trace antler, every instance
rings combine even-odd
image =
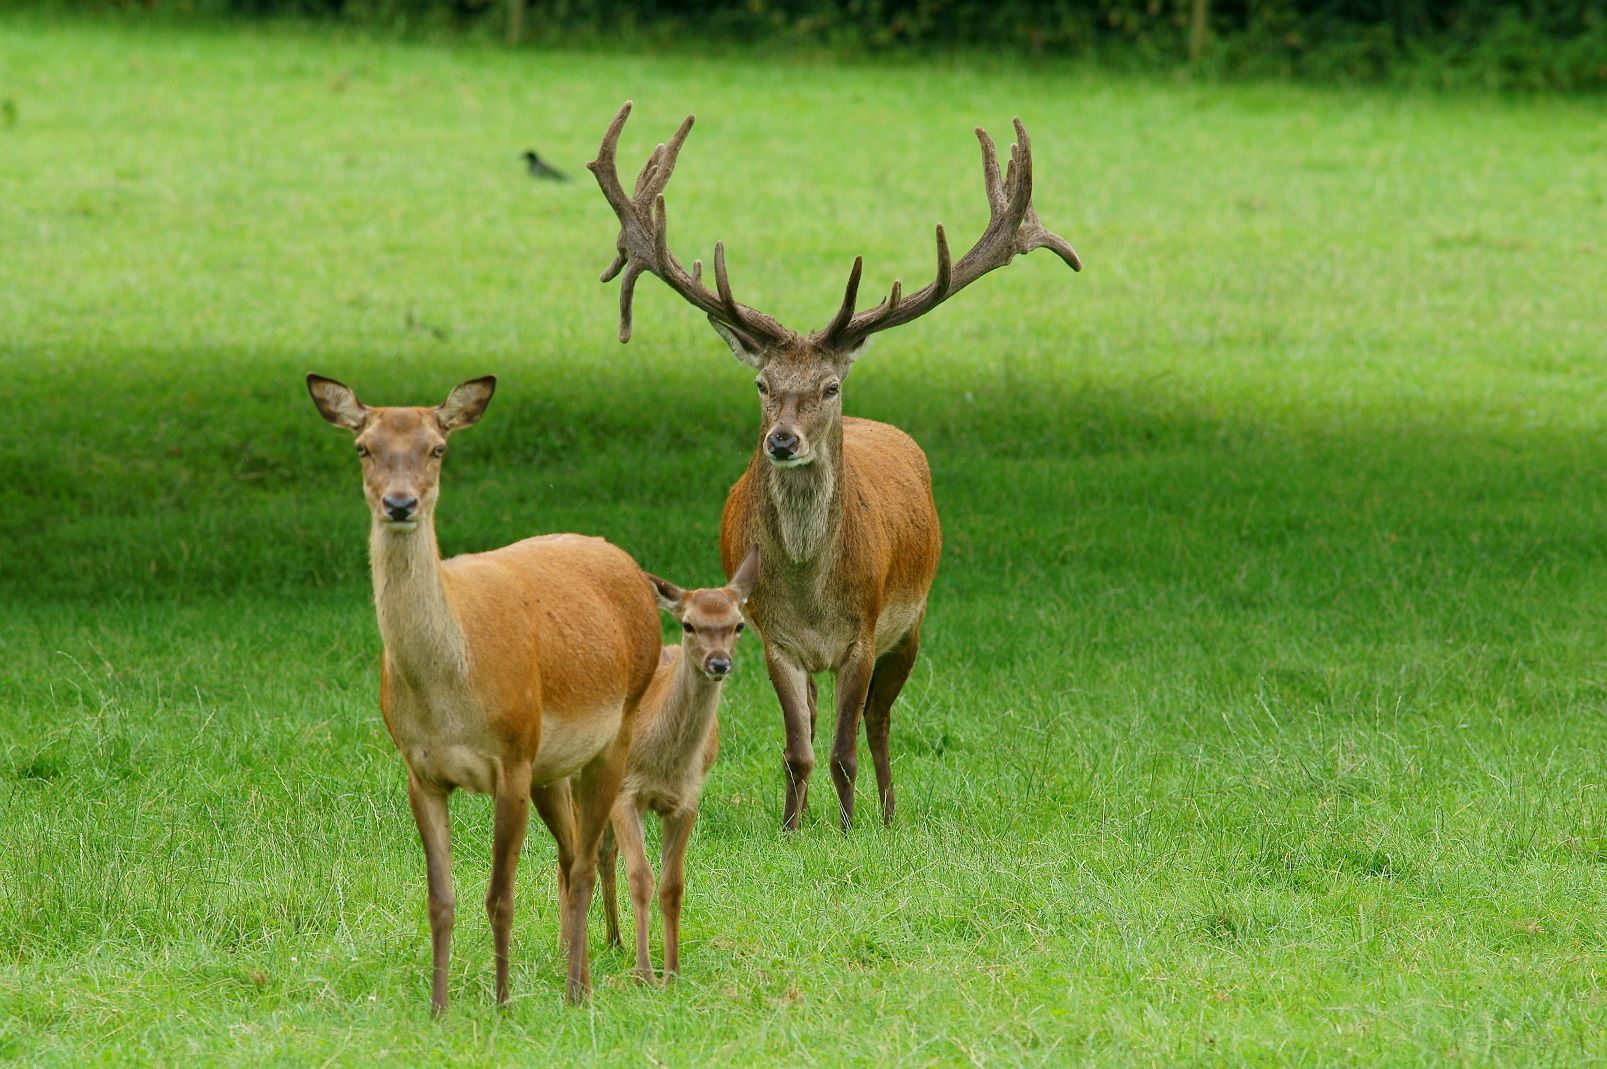
[[[657,275],[684,299],[708,315],[711,320],[736,334],[752,352],[796,336],[775,319],[734,299],[727,275],[723,243],[715,243],[714,262],[718,295],[703,286],[701,261],[695,261],[689,273],[668,250],[664,189],[670,179],[681,148],[695,120],[688,115],[668,144],[657,145],[636,181],[634,196],[627,196],[620,183],[615,163],[618,141],[633,104],[627,100],[608,127],[596,160],[586,164],[621,222],[616,258],[600,277],[605,284],[623,272],[620,295],[620,342],[629,342],[632,325],[632,301],[637,278],[644,271]]]
[[[1011,147],[1009,166],[1001,180],[995,144],[981,127],[975,129],[981,146],[985,188],[990,210],[989,224],[974,246],[956,262],[952,262],[943,225],[936,226],[937,264],[936,280],[915,293],[903,298],[900,281],[893,282],[889,297],[871,309],[854,312],[864,259],[856,256],[840,310],[826,327],[809,336],[810,343],[829,349],[852,349],[873,333],[915,320],[988,272],[1008,264],[1013,257],[1043,247],[1051,249],[1074,270],[1081,270],[1081,261],[1069,243],[1040,224],[1032,202],[1032,169],[1030,140],[1019,117],[1013,121],[1017,139]]]

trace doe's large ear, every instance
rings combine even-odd
[[[307,386],[313,401],[323,418],[333,425],[354,431],[360,431],[366,421],[369,410],[358,400],[354,392],[343,383],[310,372],[306,377]]]
[[[768,362],[760,344],[736,331],[710,316],[709,321],[715,330],[728,345],[738,360],[745,364],[761,371]]]
[[[470,426],[481,418],[494,392],[496,384],[496,376],[484,376],[460,384],[452,390],[443,404],[437,408],[437,416],[445,430],[450,432]]]
[[[728,587],[737,597],[739,604],[745,604],[749,597],[759,575],[760,555],[759,545],[755,544],[750,547],[737,570],[728,583]]]
[[[668,581],[648,573],[643,572],[646,578],[653,587],[659,607],[663,610],[673,612],[683,599],[685,593],[683,589]]]

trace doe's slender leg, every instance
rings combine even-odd
[[[559,909],[558,946],[561,953],[566,949],[565,934],[565,921],[568,911],[568,880],[574,857],[575,823],[573,797],[568,779],[556,783],[532,788],[531,796],[539,816],[553,836],[557,847],[557,880]]]
[[[447,789],[424,783],[410,773],[408,788],[409,801],[424,849],[428,884],[428,908],[432,949],[432,1013],[440,1015],[447,1008],[450,947],[455,918],[455,897],[451,869],[451,840]]]
[[[515,874],[528,823],[531,795],[530,766],[504,767],[496,785],[491,879],[486,899],[486,907],[494,938],[496,982],[496,999],[499,1005],[507,1003],[509,992],[509,955],[513,914]]]

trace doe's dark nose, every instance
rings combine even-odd
[[[385,495],[382,499],[382,504],[390,519],[399,522],[410,519],[419,502],[415,495]]]
[[[732,663],[730,657],[717,656],[706,659],[705,666],[708,671],[717,676],[727,675],[731,671]]]
[[[791,459],[795,454],[800,443],[800,438],[795,432],[784,430],[777,430],[768,435],[766,441],[766,449],[773,458],[780,460]]]

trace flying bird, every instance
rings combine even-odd
[[[561,181],[568,181],[567,176],[552,167],[543,161],[534,150],[528,150],[523,153],[530,175],[534,178]]]

